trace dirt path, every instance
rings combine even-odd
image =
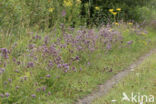
[[[89,95],[83,98],[84,99],[79,99],[77,103],[75,104],[91,104],[92,101],[97,98],[105,95],[110,91],[112,87],[116,84],[122,79],[129,74],[129,72],[134,70],[137,66],[141,64],[144,60],[145,59],[151,55],[151,54],[156,52],[156,49],[154,49],[152,50],[148,53],[141,57],[135,62],[132,64],[126,69],[125,69],[112,77],[112,78],[108,80],[103,84],[98,86],[98,91],[95,92],[95,91]]]

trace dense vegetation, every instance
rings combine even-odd
[[[128,20],[142,21],[147,16],[142,14],[152,11],[148,10],[147,6],[150,5],[151,8],[153,4],[153,10],[154,8],[154,3],[150,3],[149,2],[154,0],[100,0],[49,0],[1,0],[0,7],[0,24],[1,28],[6,29],[6,28],[18,30],[25,27],[29,28],[32,27],[36,29],[47,29],[47,28],[59,26],[61,24],[65,24],[72,27],[86,25],[97,25],[109,23],[118,21],[122,19],[127,21]],[[113,12],[109,12],[110,9],[113,9]]]
[[[75,102],[75,100],[89,93],[100,83],[102,83],[119,71],[126,67],[140,56],[156,45],[155,30],[148,26],[136,23],[144,20],[146,21],[151,20],[156,16],[155,7],[155,2],[147,0],[135,0],[135,2],[131,0],[101,0],[97,1],[93,0],[86,1],[82,0],[0,0],[0,104],[69,104]],[[154,5],[149,7],[150,4]],[[147,27],[147,30],[143,27]]]

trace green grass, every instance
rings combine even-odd
[[[133,71],[126,77],[116,85],[113,88],[108,94],[108,95],[98,98],[95,101],[94,100],[92,104],[131,104],[134,102],[122,101],[123,95],[123,91],[131,100],[131,94],[133,91],[134,95],[137,95],[136,99],[138,102],[138,96],[142,97],[140,96],[146,95],[149,102],[150,95],[155,96],[156,96],[156,75],[155,77],[156,71],[156,53],[155,53],[143,61],[143,63],[136,68],[135,71]],[[146,98],[144,96],[144,103],[142,104],[146,104],[145,102]],[[155,104],[155,102],[152,103],[148,102],[146,103],[151,104]],[[115,100],[117,101],[113,103],[112,100],[116,99]]]
[[[154,45],[156,41],[155,32],[151,31],[149,31],[149,34],[148,34],[152,42],[151,45],[144,47],[146,46],[142,43],[136,41],[136,42],[132,47],[128,48],[115,49],[106,54],[105,54],[102,52],[94,53],[89,56],[91,61],[90,60],[91,66],[83,66],[84,70],[78,73],[69,73],[64,76],[62,80],[65,82],[67,87],[64,90],[57,93],[53,96],[58,96],[58,97],[48,102],[56,104],[68,104],[72,103],[77,99],[80,97],[80,98],[90,93],[94,90],[95,90],[97,85],[103,83],[115,74],[125,68],[139,58],[139,57],[147,52],[155,46],[156,45]],[[113,72],[109,72],[103,69],[107,67],[112,68],[113,70]],[[132,40],[132,36],[127,36],[126,39],[129,38],[131,38]],[[134,37],[133,36],[133,40],[138,38]],[[124,35],[128,34],[127,31]]]
[[[3,99],[1,98],[0,97],[0,101],[5,104],[11,104],[14,102],[26,104],[70,104],[74,102],[79,98],[84,96],[90,93],[94,90],[95,90],[97,85],[104,82],[118,72],[125,68],[151,49],[155,47],[156,41],[155,31],[150,29],[144,41],[144,37],[143,39],[141,38],[145,36],[140,36],[133,33],[129,33],[132,31],[124,31],[124,27],[123,29],[119,29],[122,31],[124,38],[125,43],[126,41],[133,40],[134,42],[133,44],[127,47],[117,47],[118,45],[114,46],[113,49],[106,53],[105,51],[101,50],[97,50],[93,53],[89,54],[84,52],[82,54],[85,60],[90,60],[90,65],[87,64],[83,62],[81,63],[75,63],[84,69],[82,71],[72,72],[67,73],[65,74],[61,72],[58,70],[52,70],[49,74],[53,75],[52,76],[49,80],[49,82],[45,82],[45,80],[40,80],[39,78],[40,76],[44,76],[47,72],[43,71],[45,63],[44,62],[40,64],[34,68],[30,69],[29,70],[25,68],[24,63],[25,63],[29,60],[27,56],[27,48],[28,42],[31,37],[28,35],[26,35],[20,38],[20,40],[17,40],[17,47],[13,53],[12,53],[18,60],[22,60],[23,63],[21,67],[15,65],[11,60],[12,59],[8,59],[9,65],[6,66],[7,71],[5,73],[0,79],[1,86],[0,87],[0,92],[7,92],[11,93],[11,97]],[[36,90],[37,86],[33,84],[39,81],[42,87],[42,81],[48,85],[46,92],[36,92]],[[29,76],[27,81],[23,83],[19,83],[20,77],[24,76],[25,75]],[[13,80],[11,84],[6,86],[2,84],[9,79],[7,78],[13,78]],[[2,47],[11,47],[11,43],[7,45],[8,41],[5,37],[6,40],[3,45]],[[105,67],[111,68],[114,70],[112,72],[108,72],[108,70],[104,70]],[[146,39],[146,41],[149,39],[151,42],[146,45],[144,43]],[[20,69],[20,73],[16,73],[14,72],[17,68]],[[39,35],[43,37],[47,34],[45,33],[40,33]],[[35,92],[36,94],[36,98],[32,98],[31,95],[34,94]],[[49,90],[52,94],[51,95],[47,97],[47,94]],[[16,85],[20,86],[20,90],[19,88],[17,92],[16,90]],[[40,45],[40,42],[37,42],[36,45]],[[33,74],[29,75],[30,71]],[[5,40],[0,40],[3,41]]]

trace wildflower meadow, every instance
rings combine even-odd
[[[107,88],[97,87],[104,84],[117,74],[120,73],[129,66],[135,62],[142,56],[146,55],[151,50],[156,48],[156,0],[76,0],[0,0],[0,104],[95,104],[112,104],[115,98],[118,101],[120,96],[116,95],[128,91],[140,91],[142,87],[146,89],[145,94],[149,93],[156,97],[155,90],[156,92],[154,63],[156,62],[155,58],[155,54],[150,57],[150,59],[146,59],[135,71],[129,72],[131,74],[124,79],[126,85],[121,83],[125,83],[121,81],[115,87],[108,85],[111,89],[105,97],[105,91]],[[118,102],[117,104],[133,104],[130,102]],[[96,94],[100,88],[104,90],[98,94]],[[138,104],[146,104],[144,100]],[[151,82],[147,84],[148,77]],[[136,75],[136,73],[139,73],[139,79]],[[147,69],[151,72],[145,73]],[[132,75],[132,80],[129,79]]]

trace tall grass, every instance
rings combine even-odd
[[[137,0],[133,1],[131,0],[127,0],[120,2],[113,0],[105,0],[107,1],[99,0],[100,1],[91,0],[87,1],[81,0],[34,0],[3,0],[0,5],[0,25],[1,29],[8,31],[8,28],[10,32],[11,31],[15,30],[15,32],[20,31],[26,28],[32,28],[36,30],[46,30],[52,27],[57,27],[61,25],[59,24],[63,24],[66,26],[72,26],[70,27],[89,25],[97,25],[109,23],[113,21],[114,21],[114,16],[109,13],[109,9],[114,9],[115,12],[117,8],[121,8],[121,13],[117,14],[117,18],[118,20],[122,19],[127,20],[135,20],[139,21],[140,19],[140,14],[137,13],[139,7],[145,6],[145,4],[147,4],[147,0]]]

